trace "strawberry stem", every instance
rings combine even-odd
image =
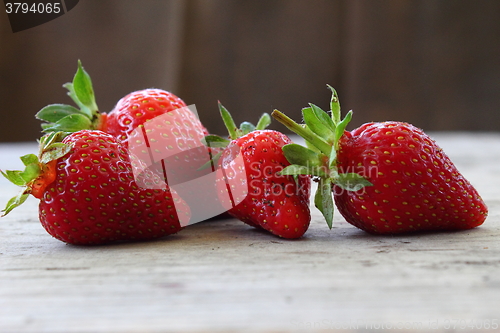
[[[332,147],[324,140],[319,136],[312,131],[307,127],[302,126],[278,110],[274,110],[271,115],[277,120],[293,132],[299,135],[318,149],[323,153],[328,156],[331,154]]]
[[[299,124],[277,110],[273,111],[272,116],[289,129],[306,140],[307,146],[312,149],[305,148],[301,149],[294,144],[284,146],[283,151],[287,159],[292,165],[283,170],[282,174],[294,175],[301,174],[309,174],[319,178],[318,188],[314,200],[315,205],[322,213],[329,227],[332,228],[333,216],[334,212],[332,194],[332,185],[334,184],[348,191],[356,191],[366,186],[372,185],[368,180],[355,173],[339,173],[337,157],[340,139],[344,135],[345,129],[352,117],[352,111],[349,111],[345,117],[341,119],[340,103],[336,91],[331,86],[326,85],[332,92],[331,105],[331,116],[325,111],[313,104],[309,104],[309,106],[301,110],[305,124]]]

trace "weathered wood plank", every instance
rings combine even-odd
[[[475,184],[490,208],[490,216],[483,226],[470,231],[391,237],[371,236],[350,226],[337,214],[331,232],[315,210],[312,225],[304,238],[296,241],[286,241],[255,230],[234,219],[197,223],[176,235],[152,242],[94,247],[82,247],[66,245],[50,237],[38,223],[36,200],[29,200],[25,208],[13,212],[0,220],[0,332],[211,332],[258,331],[272,332],[321,331],[343,327],[347,331],[403,326],[406,330],[428,332],[437,322],[438,333],[458,319],[479,325],[493,319],[499,322],[498,301],[500,294],[500,216],[499,135],[464,134],[452,135],[436,134],[434,136],[464,174]],[[37,150],[33,145],[0,145],[0,169],[18,167],[16,156]],[[17,190],[1,179],[0,199],[2,203]]]

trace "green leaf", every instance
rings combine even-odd
[[[21,172],[19,174],[25,182],[26,184],[30,182],[36,178],[40,175],[41,171],[40,167],[38,163],[34,163],[26,166],[26,168]]]
[[[239,131],[231,115],[227,109],[219,102],[218,101],[219,110],[224,123],[228,131],[229,137],[231,139],[235,139],[239,137]]]
[[[206,147],[222,148],[226,147],[230,142],[230,140],[221,137],[216,135],[208,135],[203,138],[202,139],[201,141]]]
[[[64,87],[68,90],[68,94],[71,98],[77,105],[80,109],[81,113],[84,114],[90,119],[92,118],[92,111],[79,100],[74,88],[73,83],[67,83],[62,86]],[[42,127],[43,129],[43,125],[42,123]]]
[[[73,114],[65,117],[61,119],[49,127],[44,129],[45,132],[56,132],[54,131],[61,132],[59,131],[66,132],[76,132],[85,129],[91,128],[91,122],[89,118],[81,114]]]
[[[40,145],[41,151],[42,151],[54,143],[58,142],[62,142],[62,141],[67,134],[68,133],[62,132],[51,132],[41,137],[40,141]]]
[[[291,143],[286,145],[282,147],[283,152],[285,156],[290,163],[304,166],[309,167],[318,166],[322,166],[322,163],[324,155],[316,152],[310,149],[305,147],[298,144]]]
[[[43,152],[40,158],[40,162],[44,164],[45,164],[51,161],[56,160],[64,156],[71,150],[72,146],[68,144],[66,144],[59,142],[55,142],[46,147]]]
[[[355,192],[367,186],[373,186],[373,184],[367,180],[367,179],[356,173],[342,173],[337,176],[335,180],[335,184],[345,190]]]
[[[57,137],[59,132],[51,132],[45,135],[40,138],[40,146],[42,149],[47,146],[51,144],[55,141]]]
[[[53,123],[42,123],[41,125],[42,131],[46,132],[46,129],[48,129],[52,127]]]
[[[330,169],[333,169],[337,167],[337,151],[335,148],[331,150],[330,157],[329,155],[328,165]]]
[[[332,95],[330,104],[332,115],[332,119],[335,124],[337,124],[340,122],[341,116],[340,102],[336,91],[332,86],[328,85],[326,86],[332,91]]]
[[[84,69],[80,61],[78,61],[78,69],[73,80],[73,87],[75,94],[79,101],[91,111],[90,119],[92,116],[98,108],[95,102],[95,97],[92,84],[91,79],[88,73]]]
[[[311,171],[309,167],[301,165],[300,165],[293,164],[286,167],[279,172],[280,175],[310,175],[311,173],[310,174]]]
[[[47,106],[43,108],[37,113],[35,117],[40,120],[46,121],[52,123],[56,122],[68,115],[73,114],[78,114],[82,112],[74,107],[69,105],[59,104],[53,104]]]
[[[328,156],[330,153],[332,148],[330,144],[328,143],[322,138],[315,133],[305,125],[301,125],[297,123],[293,120],[278,110],[274,110],[271,115],[277,120],[293,132],[299,135],[307,141],[314,146],[320,151]]]
[[[25,169],[21,171],[15,170],[11,170],[1,171],[2,175],[11,182],[16,185],[20,186],[24,186],[39,176],[41,171],[40,168],[39,161],[37,156],[33,154],[28,154],[20,157],[21,160],[25,166]]]
[[[305,146],[310,149],[318,153],[322,153],[321,152],[319,149],[309,142],[310,141],[305,140]]]
[[[320,210],[324,217],[330,229],[332,228],[333,222],[334,208],[331,187],[331,178],[320,178],[320,179],[316,193],[314,198],[315,206]]]
[[[256,129],[255,125],[249,122],[244,122],[240,124],[240,127],[241,135],[245,135],[255,130]]]
[[[32,164],[38,164],[39,161],[37,156],[34,154],[29,154],[25,155],[20,157],[20,158],[24,165],[26,166]]]
[[[25,190],[23,190],[16,196],[10,199],[7,204],[5,208],[1,212],[3,212],[2,217],[6,215],[15,208],[19,206],[26,201],[26,200],[29,195]]]
[[[292,176],[301,175],[310,175],[322,177],[326,177],[327,175],[323,167],[309,167],[301,165],[299,165],[293,164],[286,167],[278,173],[284,175],[294,175]]]
[[[317,118],[321,120],[331,131],[335,130],[336,125],[326,111],[322,110],[321,108],[311,103],[309,105],[314,112]]]
[[[259,120],[256,126],[255,127],[256,130],[263,130],[267,128],[270,124],[271,122],[271,118],[269,114],[267,113],[263,113],[259,119]]]
[[[5,172],[0,170],[0,171],[4,177],[10,181],[12,183],[18,186],[24,186],[27,184],[21,175],[22,171],[16,170],[6,170]]]
[[[320,119],[318,117],[316,113],[313,109],[313,107],[310,107],[302,109],[302,113],[304,121],[309,129],[313,131],[316,134],[321,137],[328,142],[333,140],[335,133],[328,124],[326,124]]]
[[[344,118],[338,125],[335,131],[335,138],[336,146],[338,146],[338,141],[342,136],[344,133],[346,126],[348,125],[352,118],[352,110],[347,113],[347,114]]]
[[[80,100],[78,98],[75,92],[73,85],[73,83],[69,82],[66,83],[62,86],[68,90],[68,91],[67,95],[74,101],[77,106],[81,108],[84,107],[84,106]],[[89,116],[91,115],[89,112]]]

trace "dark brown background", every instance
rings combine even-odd
[[[217,109],[217,99],[233,112],[237,122],[245,120],[256,121],[260,114],[277,108],[299,121],[301,108],[311,101],[327,109],[330,96],[325,84],[332,84],[339,92],[344,112],[352,108],[355,113],[351,128],[368,121],[395,120],[408,121],[428,131],[443,130],[500,130],[500,0],[418,0],[240,0],[81,0],[75,8],[58,19],[25,31],[12,33],[5,13],[0,13],[0,110],[1,122],[0,141],[27,141],[40,137],[39,125],[33,116],[44,105],[70,101],[61,85],[72,79],[79,58],[92,77],[101,111],[110,111],[118,99],[133,90],[155,87],[173,91],[189,104],[196,104],[200,117],[211,132],[225,134]],[[274,123],[272,127],[284,130],[281,125]]]

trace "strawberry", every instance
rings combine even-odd
[[[227,144],[218,161],[219,168],[223,170],[225,177],[219,178],[219,192],[222,202],[225,194],[230,193],[229,214],[254,227],[266,230],[277,236],[291,239],[300,237],[307,231],[310,221],[309,201],[310,181],[309,176],[299,176],[296,181],[292,176],[281,175],[280,171],[290,164],[283,155],[282,147],[292,142],[287,136],[277,131],[265,130],[271,118],[265,113],[256,126],[246,122],[242,123],[241,127],[237,128],[229,112],[219,103],[220,112],[228,130],[230,141],[214,136],[207,136],[206,141],[211,144],[218,143]],[[237,156],[242,157],[238,163]]]
[[[42,138],[40,156],[29,155],[22,158],[26,166],[25,171],[12,171],[2,172],[8,179],[24,187],[20,195],[10,200],[4,212],[6,214],[23,202],[30,193],[40,198],[39,211],[40,222],[49,234],[60,240],[71,244],[92,245],[123,241],[148,240],[172,234],[178,232],[190,217],[189,207],[175,192],[168,189],[162,179],[151,173],[142,173],[142,183],[163,184],[163,189],[147,189],[139,187],[133,177],[131,164],[125,148],[112,135],[96,130],[83,130],[68,135],[59,143],[62,133],[52,133]],[[48,179],[45,174],[56,175]],[[36,183],[37,192],[33,192]]]
[[[107,120],[106,131],[119,139],[126,144],[129,136],[135,128],[154,118],[169,112],[183,108],[189,110],[183,100],[171,93],[160,89],[143,89],[145,90],[135,91],[120,99],[114,108],[108,115]],[[199,120],[195,117],[190,117],[189,122],[202,130],[206,135],[208,133]],[[183,123],[184,118],[177,121]]]
[[[316,207],[321,210],[331,229],[333,213],[332,190],[334,195],[336,205],[346,221],[359,228],[373,234],[392,234],[422,231],[455,230],[469,229],[481,225],[487,217],[488,209],[476,190],[460,173],[444,151],[427,135],[421,130],[407,123],[391,121],[365,124],[350,132],[344,130],[352,115],[352,110],[340,121],[340,105],[335,90],[329,86],[333,93],[331,104],[332,116],[313,104],[303,110],[305,126],[301,126],[278,111],[273,112],[273,116],[293,131],[304,137],[310,148],[286,146],[283,148],[288,159],[293,165],[284,170],[283,174],[310,174],[318,177],[319,184],[315,199]]]
[[[224,212],[224,208],[219,205],[217,199],[217,193],[215,188],[216,174],[214,168],[206,169],[202,166],[212,164],[211,157],[221,149],[216,147],[206,147],[203,141],[207,131],[202,127],[196,115],[187,108],[182,108],[157,116],[152,120],[140,125],[127,136],[127,140],[121,143],[128,142],[128,149],[131,159],[134,173],[136,177],[146,171],[154,173],[164,180],[166,184],[175,189],[180,196],[190,205],[192,218],[189,223],[196,223]],[[139,181],[139,186],[147,187]]]
[[[421,130],[409,124],[399,122],[368,123],[342,137],[338,157],[339,172],[354,170],[361,174],[365,169],[373,186],[364,188],[365,194],[334,189],[336,203],[342,215],[354,225],[371,233],[389,233],[410,232],[414,230],[440,230],[469,229],[482,225],[487,215],[487,207],[475,189],[460,173],[438,144]]]
[[[193,108],[189,107],[179,98],[173,94],[159,89],[146,89],[133,92],[122,98],[108,115],[106,123],[106,131],[116,137],[128,149],[131,156],[146,164],[134,169],[136,176],[146,169],[153,172],[163,179],[170,187],[174,186],[180,196],[184,198],[191,208],[192,218],[190,224],[201,221],[216,214],[210,207],[214,207],[208,197],[212,187],[207,178],[199,179],[207,175],[207,170],[200,170],[201,166],[208,161],[219,150],[215,147],[207,148],[201,141],[208,132],[196,115]],[[196,186],[204,188],[195,189]]]
[[[184,101],[172,93],[159,89],[146,89],[133,92],[119,100],[115,107],[109,114],[99,111],[95,100],[95,96],[90,76],[79,61],[77,71],[72,82],[62,85],[68,90],[68,94],[79,108],[62,104],[54,104],[44,107],[36,114],[37,118],[43,121],[42,127],[45,132],[74,132],[85,129],[101,130],[111,134],[128,146],[128,136],[139,126],[157,117],[182,108],[189,110]],[[209,134],[198,118],[190,116],[190,121],[194,127],[200,128],[204,134]]]
[[[133,92],[121,99],[109,114],[99,112],[96,103],[91,79],[79,60],[78,68],[73,81],[64,85],[68,90],[68,94],[79,108],[61,104],[52,104],[39,111],[35,117],[44,121],[42,125],[44,132],[51,133],[61,132],[67,134],[85,130],[99,130],[107,132],[123,145],[132,160],[132,172],[139,187],[151,189],[149,179],[141,174],[152,174],[162,180],[159,184],[153,185],[153,189],[163,188],[167,185],[174,185],[179,194],[187,198],[191,207],[198,204],[203,195],[203,191],[193,191],[193,180],[206,175],[206,171],[197,170],[217,152],[217,148],[206,148],[201,140],[208,132],[197,117],[196,113],[174,94],[158,89],[147,89]],[[203,209],[212,203],[195,210],[190,223],[195,223],[207,217]],[[46,172],[40,172],[37,182],[43,185],[51,174]],[[30,193],[34,194],[42,191],[37,189],[36,183],[30,183]],[[42,162],[45,171],[47,167]],[[206,181],[202,184],[208,186]]]

